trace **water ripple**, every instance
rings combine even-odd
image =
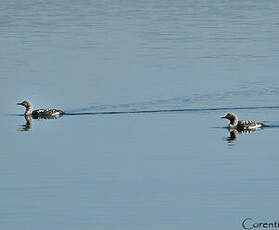
[[[206,108],[193,108],[173,109],[167,109],[149,110],[145,110],[125,111],[111,111],[91,112],[65,112],[64,116],[65,115],[73,115],[71,116],[78,115],[78,116],[85,115],[104,115],[123,114],[133,114],[152,113],[162,113],[181,112],[194,112],[213,111],[221,111],[240,110],[252,110],[271,109],[279,109],[279,106],[251,106],[249,107],[226,107]]]

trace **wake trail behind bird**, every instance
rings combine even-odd
[[[87,115],[104,115],[123,114],[135,114],[154,113],[165,113],[184,112],[194,112],[213,111],[221,111],[240,110],[252,110],[271,109],[279,109],[279,106],[251,106],[249,107],[222,107],[202,108],[192,108],[172,109],[166,109],[146,110],[141,110],[121,111],[113,111],[83,112],[65,112],[64,115],[78,116]]]

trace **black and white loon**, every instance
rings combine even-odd
[[[238,120],[238,116],[232,113],[229,113],[225,116],[220,118],[222,118],[230,120],[230,122],[228,128],[233,129],[235,129],[239,131],[250,130],[255,130],[260,128],[264,126],[264,124],[260,122],[253,121],[247,120]]]
[[[65,113],[61,110],[55,109],[42,109],[34,110],[33,112],[33,106],[31,102],[29,101],[24,101],[20,103],[17,103],[17,105],[21,105],[25,107],[26,109],[24,115],[27,116],[32,116],[32,118],[37,119],[54,119],[59,117],[63,115]]]

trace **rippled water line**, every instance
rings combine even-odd
[[[64,116],[65,115],[70,115],[74,116],[75,115],[79,116],[84,115],[103,115],[122,114],[134,114],[153,113],[160,113],[179,112],[193,112],[212,111],[219,111],[238,110],[250,110],[269,109],[279,109],[279,106],[253,106],[249,107],[231,107],[203,108],[194,108],[174,109],[166,109],[150,110],[146,110],[126,111],[114,111],[94,112],[75,112],[73,113],[69,112],[65,112]]]
[[[141,111],[146,109],[151,111],[155,110],[165,110],[166,107],[169,107],[172,111],[171,107],[181,107],[174,110],[180,110],[184,111],[183,107],[191,105],[196,105],[196,107],[200,107],[198,106],[205,103],[213,105],[212,103],[213,101],[215,106],[219,106],[215,103],[218,103],[220,107],[222,104],[227,104],[231,102],[233,98],[237,97],[246,99],[252,97],[259,97],[263,98],[263,96],[279,95],[279,88],[274,86],[267,86],[263,88],[259,87],[255,88],[255,84],[253,89],[250,89],[245,86],[241,86],[240,89],[217,93],[201,94],[194,94],[190,96],[174,97],[174,98],[149,101],[134,103],[130,103],[110,105],[111,104],[103,105],[93,105],[86,107],[75,109],[70,109],[71,113],[82,112],[88,112],[96,110],[100,111],[105,110],[109,113],[109,110],[120,110],[124,109],[129,110],[137,110]]]

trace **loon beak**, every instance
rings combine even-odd
[[[21,103],[17,103],[17,105],[23,105],[22,102]]]
[[[226,119],[228,117],[224,116],[219,118],[223,119]]]

